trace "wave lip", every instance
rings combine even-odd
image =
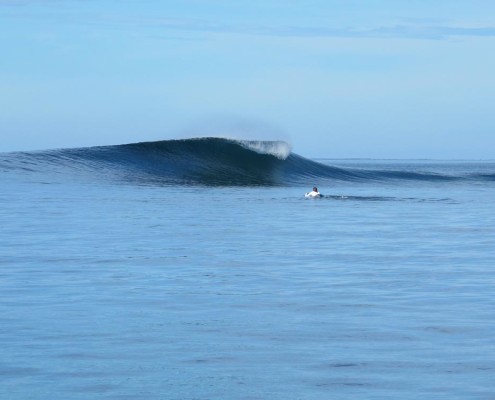
[[[282,160],[287,159],[291,152],[291,146],[287,142],[281,141],[255,141],[251,140],[247,141],[243,140],[238,140],[238,143],[242,146],[261,154],[265,154],[272,155]]]

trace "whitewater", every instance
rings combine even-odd
[[[287,143],[210,138],[198,138],[83,148],[0,154],[0,398],[11,399],[236,399],[493,399],[494,364],[495,292],[495,212],[495,161],[376,160],[311,160],[295,153]],[[303,194],[316,185],[324,197],[307,200]]]

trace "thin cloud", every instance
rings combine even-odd
[[[453,26],[440,20],[428,19],[396,19],[403,24],[386,26],[348,27],[282,25],[263,25],[244,23],[228,23],[221,20],[190,19],[184,18],[163,18],[147,16],[127,16],[122,14],[106,15],[91,12],[79,13],[80,9],[47,7],[46,11],[32,14],[27,10],[17,13],[9,13],[11,17],[26,18],[44,18],[65,23],[96,26],[123,30],[141,28],[154,28],[154,35],[159,36],[157,30],[189,33],[231,34],[261,36],[307,38],[363,38],[443,40],[455,37],[495,37],[495,27],[487,26],[483,27]],[[32,4],[44,4],[48,5],[61,4],[68,5],[85,4],[80,0],[65,3],[60,0],[0,0],[0,6],[16,6]]]
[[[167,29],[198,32],[243,34],[247,35],[310,38],[322,37],[335,38],[403,38],[436,40],[454,37],[495,37],[495,27],[471,27],[439,26],[408,25],[383,26],[368,28],[358,28],[352,27],[344,28],[322,27],[282,26],[242,25],[243,24],[232,25],[215,22],[196,20],[171,19],[157,21],[157,25]]]

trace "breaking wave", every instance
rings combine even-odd
[[[259,186],[282,185],[305,185],[322,184],[326,181],[381,181],[400,180],[445,181],[465,178],[439,174],[399,171],[383,171],[342,168],[332,166],[313,161],[292,153],[290,145],[282,141],[251,141],[217,138],[193,138],[195,139],[171,140],[96,147],[0,154],[0,172],[21,171],[28,173],[45,173],[50,172],[61,174],[68,170],[93,177],[130,182],[138,184],[153,184],[174,185],[178,184],[205,185]],[[484,179],[493,179],[492,175]]]

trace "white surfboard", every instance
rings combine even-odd
[[[321,197],[321,194],[318,192],[308,192],[310,193],[306,193],[305,196],[307,198],[317,198]]]

